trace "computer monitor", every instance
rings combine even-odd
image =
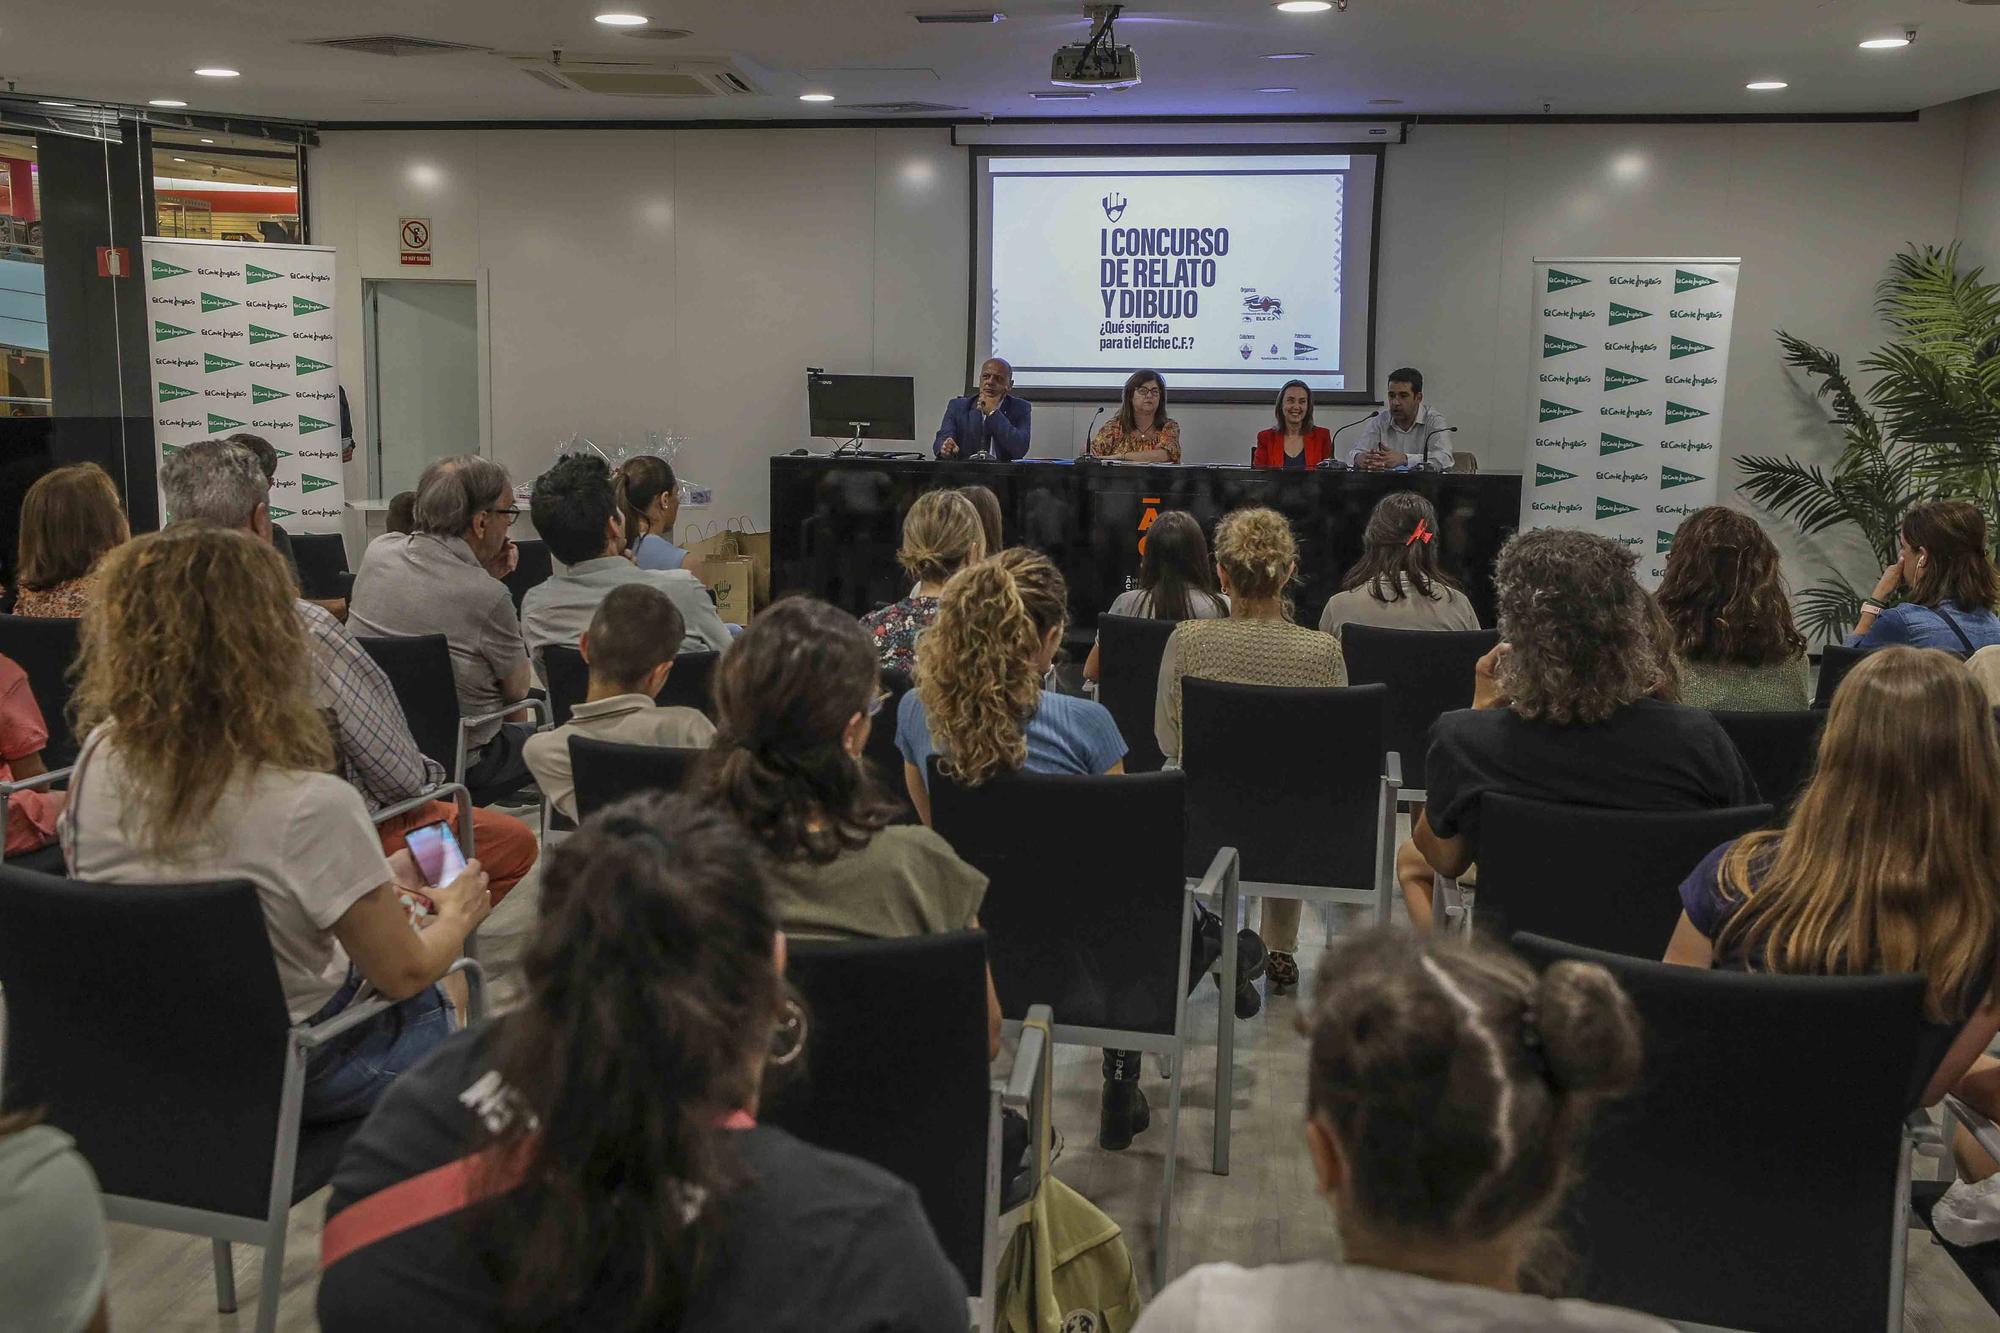
[[[915,439],[914,379],[907,376],[839,375],[808,371],[810,434],[815,437],[909,441]]]

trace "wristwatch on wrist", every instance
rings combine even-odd
[[[1862,606],[1864,613],[1871,611],[1879,614],[1887,610],[1887,604],[1876,598],[1871,597],[1862,599]]]

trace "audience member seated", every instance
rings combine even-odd
[[[784,992],[785,944],[761,852],[725,814],[655,793],[613,805],[549,853],[538,926],[526,950],[521,1007],[450,1042],[393,1088],[349,1145],[331,1186],[316,1314],[325,1333],[376,1333],[383,1328],[810,1329],[831,1333],[963,1333],[967,1294],[931,1231],[912,1188],[876,1167],[804,1144],[755,1120],[765,1069],[797,1058],[805,1025]],[[390,1191],[441,1180],[446,1186],[397,1207]]]
[[[313,1055],[306,1072],[304,1115],[310,1123],[362,1114],[391,1080],[444,1038],[453,1025],[453,1005],[439,982],[491,905],[486,876],[477,859],[447,885],[424,886],[407,851],[391,867],[357,791],[332,773],[335,751],[308,691],[310,658],[290,576],[269,544],[247,533],[190,524],[138,538],[106,557],[102,590],[84,617],[75,701],[83,743],[59,828],[71,874],[86,880],[136,884],[245,878],[256,888],[292,1021],[330,1020],[368,984],[396,1004]],[[434,908],[417,931],[399,894],[421,892]]]
[[[1804,709],[1810,702],[1806,643],[1795,624],[1775,545],[1752,517],[1721,506],[1709,506],[1685,518],[1674,536],[1657,600],[1670,632],[1679,703],[1722,711],[1791,711]]]
[[[672,540],[680,503],[677,479],[669,462],[656,456],[643,455],[627,459],[617,471],[616,484],[619,506],[624,517],[627,548],[635,565],[644,570],[680,570],[688,552]]]
[[[447,780],[442,766],[421,754],[386,673],[323,604],[300,598],[295,605],[309,644],[309,688],[332,739],[339,774],[360,792],[371,814],[427,792]],[[159,472],[163,498],[175,524],[195,522],[248,531],[262,538],[269,533],[267,481],[248,450],[231,439],[188,444],[163,462]],[[472,809],[474,848],[488,874],[494,903],[500,901],[532,868],[540,852],[534,832],[518,819],[488,806]],[[433,801],[376,825],[385,855],[405,848],[408,830],[457,817],[454,802]]]
[[[388,503],[385,522],[386,531],[406,535],[414,532],[414,508],[416,497],[416,491],[404,491],[396,494]]]
[[[20,510],[15,614],[28,617],[73,618],[81,617],[95,594],[97,567],[106,553],[130,539],[129,525],[116,488],[110,476],[94,462],[59,467],[43,475],[27,491]]]
[[[1145,535],[1138,587],[1121,592],[1108,608],[1108,615],[1180,621],[1192,619],[1223,619],[1229,614],[1228,602],[1219,595],[1207,542],[1197,519],[1184,511],[1172,510],[1160,513]],[[1084,679],[1095,682],[1101,676],[1099,646],[1095,641],[1082,671]]]
[[[770,855],[774,902],[786,931],[799,936],[888,939],[974,928],[988,878],[959,858],[944,839],[925,826],[889,824],[897,808],[885,798],[861,756],[884,698],[870,638],[844,612],[808,597],[785,598],[757,618],[718,666],[714,692],[722,728],[699,774],[697,787],[710,804],[733,813]],[[997,1055],[1001,1015],[989,981],[990,1038]]]
[[[1339,642],[1331,636],[1293,624],[1286,589],[1297,572],[1297,546],[1288,522],[1274,510],[1253,507],[1228,514],[1216,528],[1215,554],[1221,589],[1228,599],[1228,619],[1183,621],[1169,638],[1161,664],[1156,701],[1156,738],[1169,766],[1179,766],[1182,747],[1182,682],[1185,677],[1256,685],[1307,688],[1344,686],[1347,678]],[[1295,956],[1301,908],[1298,900],[1263,898],[1259,932],[1269,953],[1265,971],[1274,992],[1295,987],[1299,976]]]
[[[1431,501],[1413,491],[1387,495],[1375,505],[1363,534],[1364,554],[1342,582],[1342,590],[1327,600],[1318,624],[1320,632],[1335,635],[1348,623],[1389,629],[1459,631],[1480,629],[1475,610],[1460,585],[1440,570],[1437,546],[1437,516]]]
[[[569,722],[553,730],[539,733],[529,740],[524,754],[540,788],[561,814],[573,820],[577,815],[569,741],[572,736],[619,743],[689,749],[707,748],[716,733],[712,722],[696,708],[660,705],[655,700],[669,675],[684,634],[684,621],[674,601],[657,587],[635,582],[614,587],[602,600],[581,639],[580,648],[589,668],[586,699],[573,708]]]
[[[528,697],[532,678],[512,597],[503,581],[518,561],[518,549],[508,534],[519,511],[506,471],[486,458],[470,454],[435,460],[419,477],[412,534],[386,533],[370,542],[355,578],[348,625],[357,635],[410,637],[442,632],[449,645],[461,714],[466,717],[493,715]],[[522,749],[534,726],[525,712],[508,719],[495,718],[469,730],[466,784],[473,787],[512,786],[527,778]]]
[[[0,783],[22,781],[48,772],[41,753],[47,742],[47,726],[23,669],[11,659],[0,655]],[[67,796],[63,792],[37,789],[15,792],[7,800],[4,839],[4,855],[15,857],[50,845],[56,841],[57,820]]]
[[[532,502],[533,520],[553,559],[567,568],[527,591],[521,606],[522,635],[539,666],[541,648],[552,643],[575,648],[608,591],[633,584],[653,587],[675,603],[684,624],[684,638],[677,647],[691,651],[725,649],[732,639],[701,581],[684,569],[643,569],[625,555],[625,526],[609,466],[593,452],[566,455],[536,480]]]
[[[95,1175],[69,1136],[50,1125],[39,1124],[31,1111],[0,1114],[0,1290],[6,1297],[0,1316],[0,1328],[28,1333],[105,1333],[110,1328],[106,1297],[109,1260],[102,1203]]]
[[[997,495],[991,488],[976,484],[958,488],[958,492],[970,501],[979,515],[984,535],[984,548],[987,555],[995,555],[1006,548],[1003,532],[1002,512]]]
[[[898,562],[917,583],[907,597],[862,616],[860,621],[872,638],[883,670],[909,673],[914,669],[917,639],[935,621],[943,586],[956,571],[985,557],[983,527],[976,506],[957,490],[942,489],[919,495],[904,519]]]
[[[225,437],[228,442],[245,448],[253,455],[265,479],[267,490],[275,487],[279,456],[275,446],[262,436],[246,432],[238,432]],[[274,521],[269,521],[270,540],[293,573],[295,580],[300,576],[289,533]],[[169,521],[184,517],[176,511],[168,510]]]
[[[1375,1333],[1417,1329],[1491,1333],[1507,1330],[1669,1331],[1670,1324],[1614,1308],[1535,1294],[1549,1285],[1540,1266],[1553,1246],[1550,1225],[1572,1180],[1572,1161],[1599,1106],[1625,1092],[1642,1068],[1639,1018],[1616,981],[1600,967],[1563,961],[1540,975],[1498,946],[1428,943],[1388,928],[1344,940],[1319,969],[1309,1018],[1306,1137],[1318,1191],[1333,1209],[1343,1256],[1250,1270],[1222,1263],[1197,1266],[1162,1291],[1137,1322],[1136,1333],[1269,1333],[1280,1330]]]
[[[1939,500],[1913,506],[1902,519],[1899,558],[1883,572],[1846,643],[1851,647],[1871,648],[1892,643],[1938,648],[1967,659],[1980,648],[2000,643],[2000,616],[1995,615],[1996,579],[1984,515],[1974,504],[1961,500]],[[1891,607],[1885,603],[1901,589],[1903,601]]]
[[[1680,887],[1684,910],[1665,961],[1701,967],[1809,975],[1916,973],[1926,976],[1936,1067],[1923,1101],[1931,1105],[1955,1086],[1989,1114],[2000,1112],[2000,1064],[1982,1055],[2000,1027],[2000,1001],[1996,1001],[1996,929],[2000,929],[2000,747],[1990,706],[1965,667],[1944,652],[1892,646],[1862,660],[1844,679],[1829,710],[1814,773],[1783,830],[1754,832],[1714,849]],[[2000,1193],[1959,1185],[1934,1214],[1940,1234],[1960,1245],[2000,1237]],[[1981,1166],[1961,1173],[1976,1180],[1996,1170],[1980,1153]]]
[[[1430,928],[1433,873],[1461,876],[1477,859],[1480,797],[1496,792],[1551,802],[1628,810],[1720,809],[1759,801],[1755,780],[1721,726],[1707,712],[1649,697],[1671,686],[1670,664],[1654,630],[1660,614],[1633,574],[1634,557],[1612,539],[1584,532],[1552,529],[1515,536],[1502,550],[1494,570],[1501,643],[1476,665],[1473,707],[1444,714],[1433,727],[1426,764],[1427,806],[1398,852],[1397,874],[1414,925]]]

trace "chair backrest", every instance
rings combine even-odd
[[[346,595],[342,576],[346,571],[347,561],[343,536],[337,533],[291,533],[290,539],[293,556],[297,563],[303,593],[310,598],[328,599]]]
[[[1480,798],[1476,923],[1500,937],[1522,930],[1589,947],[1646,959],[1662,958],[1682,911],[1678,887],[1709,851],[1726,841],[1770,823],[1771,806],[1675,811],[1629,811],[1557,804],[1490,793]]]
[[[568,722],[575,706],[586,699],[588,691],[588,668],[577,646],[550,644],[541,648],[543,672],[546,684],[553,726],[561,726]]]
[[[696,709],[713,721],[716,712],[712,691],[712,679],[720,653],[714,650],[698,651],[682,650],[674,657],[672,670],[655,700],[662,706],[684,706]]]
[[[118,885],[69,881],[0,864],[0,985],[6,996],[4,1081],[0,1103],[11,1109],[45,1108],[47,1120],[75,1138],[105,1192],[260,1219],[267,1210],[289,1021],[256,891],[248,882]]]
[[[673,791],[681,787],[704,751],[692,749],[626,744],[573,735],[568,740],[579,820],[587,818],[603,807],[642,791]]]
[[[1821,709],[1766,712],[1715,711],[1711,714],[1729,737],[1753,775],[1766,802],[1782,817],[1802,790],[1813,772],[1819,740],[1827,715]]]
[[[503,581],[509,590],[517,613],[527,592],[552,576],[553,562],[545,541],[538,538],[525,538],[517,541],[518,555],[516,567]]]
[[[450,772],[455,758],[461,713],[448,642],[443,633],[417,636],[356,636],[358,642],[386,673],[420,751]]]
[[[1874,650],[1867,648],[1852,648],[1839,645],[1829,645],[1823,650],[1812,708],[1822,710],[1828,709],[1841,682],[1853,666]]]
[[[896,744],[898,712],[901,699],[914,686],[910,675],[901,671],[890,670],[880,673],[881,688],[890,695],[875,718],[864,748],[864,757],[870,764],[885,794],[906,812],[908,821],[916,820],[914,808],[910,803],[904,773],[904,760]]]
[[[1471,707],[1475,664],[1499,642],[1497,630],[1443,631],[1400,630],[1348,624],[1339,630],[1350,685],[1384,684],[1389,687],[1384,748],[1400,753],[1404,788],[1425,789],[1425,764],[1431,727],[1442,713]]]
[[[1172,1034],[1186,969],[1180,951],[1188,904],[1182,868],[1184,777],[1179,773],[1085,777],[1014,773],[968,789],[943,774],[933,756],[929,775],[934,827],[962,857],[991,880],[979,913],[998,997],[1004,1014],[1018,1020],[1032,1004],[1048,1003],[1062,1025]]]
[[[68,712],[72,688],[68,673],[77,655],[81,620],[69,618],[46,618],[0,615],[0,654],[14,660],[26,672],[31,692],[42,713],[49,737],[42,752],[48,769],[66,766],[74,760],[78,747]]]
[[[1111,713],[1128,748],[1124,763],[1128,773],[1157,772],[1165,761],[1155,738],[1154,719],[1160,666],[1165,647],[1178,622],[1150,618],[1104,615],[1098,620],[1099,700]]]
[[[1835,978],[1708,971],[1622,957],[1519,934],[1514,945],[1538,967],[1564,958],[1595,962],[1611,970],[1631,997],[1646,1029],[1644,1071],[1634,1094],[1599,1111],[1564,1218],[1565,1238],[1578,1259],[1578,1296],[1693,1324],[1786,1333],[1882,1329],[1887,1323],[1891,1257],[1906,1241],[1891,1228],[1904,1116],[1916,1105],[1939,1053],[1921,1018],[1922,978],[1905,975]]]
[[[803,999],[808,1018],[802,1075],[765,1100],[758,1117],[818,1146],[851,1155],[888,1170],[915,1187],[939,1241],[972,1292],[980,1290],[990,1094],[987,1042],[985,938],[978,930],[892,940],[840,941],[789,939],[787,978]]]
[[[1183,767],[1187,771],[1185,873],[1200,876],[1222,846],[1240,850],[1242,881],[1363,889],[1375,885],[1385,718],[1389,689],[1382,685],[1318,689],[1233,684],[1189,677],[1183,680]]]

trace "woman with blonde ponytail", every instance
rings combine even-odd
[[[919,496],[905,517],[898,558],[905,571],[918,582],[907,597],[864,615],[860,621],[872,636],[883,670],[908,673],[914,668],[917,639],[936,619],[940,596],[947,580],[961,568],[985,556],[985,528],[978,508],[963,492],[941,489]]]

